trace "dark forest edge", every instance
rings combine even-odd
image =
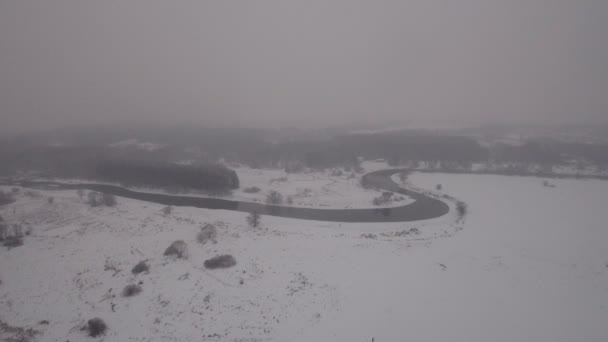
[[[384,160],[391,167],[400,167],[426,172],[475,173],[549,177],[608,178],[608,140],[599,140],[593,143],[582,141],[562,141],[554,139],[523,139],[520,144],[506,143],[496,135],[491,143],[479,132],[460,131],[440,134],[432,131],[405,131],[368,134],[351,134],[339,131],[310,136],[296,130],[282,131],[243,129],[213,129],[197,127],[163,127],[130,129],[111,127],[104,129],[77,129],[33,136],[6,139],[0,143],[0,176],[22,175],[69,179],[74,178],[123,182],[121,178],[125,178],[128,186],[141,183],[139,166],[164,165],[161,173],[183,175],[188,180],[193,171],[180,166],[178,171],[170,164],[189,165],[203,168],[203,173],[218,174],[219,188],[232,188],[238,185],[238,178],[215,164],[222,164],[230,166],[244,165],[254,168],[273,168],[295,173],[308,169],[315,170],[341,168],[346,172],[361,172],[360,160]],[[117,142],[130,140],[155,143],[154,149],[143,149],[136,146],[116,146]],[[190,180],[180,186],[210,190],[208,184],[201,184]],[[114,163],[127,160],[129,165],[111,165],[99,172],[100,161]],[[155,184],[168,182],[150,174],[146,182]],[[568,168],[569,174],[559,173],[560,169]]]

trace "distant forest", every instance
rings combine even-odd
[[[518,144],[501,143],[483,144],[474,135],[439,134],[432,131],[406,131],[370,134],[347,134],[343,132],[327,131],[308,137],[297,130],[277,132],[266,130],[232,129],[209,129],[197,127],[175,127],[136,130],[123,128],[113,128],[66,131],[9,139],[0,142],[0,176],[27,172],[49,177],[100,179],[138,185],[186,187],[213,191],[238,187],[238,178],[232,170],[216,164],[244,164],[255,168],[262,167],[293,169],[293,165],[315,169],[342,167],[349,168],[356,167],[360,157],[367,160],[384,159],[392,166],[437,165],[446,170],[467,171],[472,163],[515,164],[533,163],[549,167],[555,165],[588,164],[608,168],[608,143],[566,142],[548,139],[530,139]],[[148,150],[134,147],[115,147],[113,143],[132,138],[157,144],[158,148]]]

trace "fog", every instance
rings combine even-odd
[[[562,0],[364,1],[360,0],[258,1],[42,1],[1,1],[0,6],[0,99],[1,131],[21,131],[75,125],[131,122],[224,125],[316,127],[354,123],[382,123],[442,125],[501,122],[600,122],[608,117],[608,43],[608,2],[604,0]]]

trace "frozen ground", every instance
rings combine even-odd
[[[608,213],[604,208],[608,200],[608,182],[593,180],[550,180],[555,187],[543,187],[541,178],[440,174],[413,174],[409,179],[412,184],[432,190],[440,182],[444,192],[467,202],[470,212],[462,226],[456,225],[453,213],[427,222],[400,224],[342,224],[263,217],[261,229],[246,227],[245,214],[225,211],[177,208],[167,217],[161,213],[162,206],[119,198],[117,208],[89,208],[72,192],[42,192],[41,199],[20,194],[16,203],[0,208],[0,213],[8,222],[19,222],[32,229],[23,246],[10,249],[0,248],[0,340],[17,335],[16,328],[34,329],[37,341],[94,340],[79,329],[90,317],[102,317],[109,326],[105,341],[367,341],[494,341],[604,341],[608,340]],[[213,256],[226,253],[234,255],[238,266],[221,270],[205,270],[203,261]],[[200,226],[207,222],[215,223],[219,232],[217,243],[198,244],[195,238]],[[181,239],[188,243],[189,257],[185,260],[161,256],[170,242]],[[119,295],[125,285],[142,281],[143,293],[127,299]],[[150,265],[149,273],[133,276],[129,270],[144,258]],[[55,202],[49,205],[45,196],[55,196]]]

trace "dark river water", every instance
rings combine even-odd
[[[69,184],[54,182],[23,181],[15,182],[3,182],[7,185],[20,185],[25,187],[40,188],[48,190],[68,190],[85,189],[112,194],[116,196],[172,206],[180,206],[248,212],[257,211],[259,214],[299,219],[338,222],[405,222],[432,219],[447,214],[450,210],[448,205],[442,201],[411,190],[404,189],[390,179],[392,175],[407,170],[395,169],[371,172],[363,176],[362,185],[405,195],[413,199],[413,202],[403,206],[388,208],[342,209],[325,209],[279,206],[268,205],[260,203],[236,201],[224,199],[148,193],[134,191],[119,186],[89,183],[75,184]]]

